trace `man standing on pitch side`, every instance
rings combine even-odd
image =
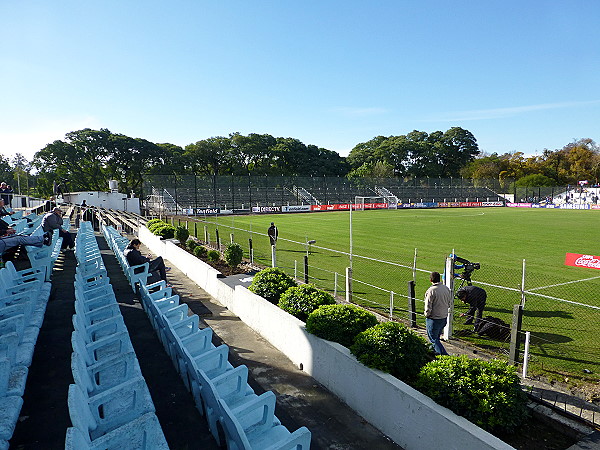
[[[430,276],[431,285],[425,294],[425,305],[426,327],[429,340],[433,346],[436,355],[446,355],[448,354],[441,342],[440,337],[447,322],[448,311],[453,298],[452,293],[448,287],[441,283],[441,278],[439,272],[432,272]]]

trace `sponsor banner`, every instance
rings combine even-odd
[[[438,202],[438,207],[459,207],[462,205],[458,202]]]
[[[588,204],[562,204],[558,206],[561,209],[574,209],[581,210],[590,209],[590,205]]]
[[[493,207],[504,206],[503,202],[482,202],[482,206],[485,207]]]
[[[600,209],[600,205],[591,205],[591,209]]]
[[[519,202],[521,203],[507,203],[507,206],[510,207],[516,207],[529,208],[533,207],[531,203],[523,203]]]
[[[438,203],[436,202],[417,202],[413,204],[415,208],[434,208],[438,206]]]
[[[222,213],[220,208],[198,208],[196,209],[195,210],[195,214],[200,215],[213,215]]]
[[[312,205],[311,208],[312,211],[330,211],[345,210],[349,210],[351,204],[332,204],[328,205]],[[388,209],[388,203],[365,203],[364,205],[364,209]],[[363,204],[352,204],[352,209],[354,210],[363,209]]]
[[[306,212],[311,211],[311,205],[296,205],[292,206],[282,206],[282,212]]]
[[[281,212],[281,206],[261,206],[259,207],[252,207],[252,212],[257,213],[276,213]]]
[[[596,269],[600,270],[600,256],[596,256],[580,254],[570,253],[566,253],[565,261],[565,265],[570,266],[588,268]]]
[[[482,202],[459,202],[461,208],[462,207],[480,207],[482,206]]]

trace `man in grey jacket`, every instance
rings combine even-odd
[[[63,212],[59,207],[55,207],[52,211],[44,215],[41,224],[42,228],[44,232],[52,231],[58,228],[59,232],[59,236],[63,238],[61,249],[74,248],[74,241],[70,233],[62,228],[63,222]]]
[[[448,311],[453,298],[452,293],[448,287],[441,283],[441,278],[439,272],[432,272],[430,276],[431,285],[425,294],[425,306],[426,326],[428,337],[432,345],[434,350],[437,355],[446,355],[448,354],[441,342],[440,337],[447,322]]]

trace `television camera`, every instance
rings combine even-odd
[[[475,263],[468,260],[460,257],[456,255],[451,254],[450,257],[452,257],[454,261],[454,270],[462,270],[462,273],[455,273],[454,276],[461,279],[461,287],[466,282],[468,286],[472,285],[471,276],[474,271],[480,269],[480,263]]]

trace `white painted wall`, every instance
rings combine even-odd
[[[427,397],[391,375],[369,368],[358,362],[348,349],[338,344],[318,338],[306,332],[303,322],[241,286],[232,289],[217,278],[217,271],[170,242],[161,240],[142,227],[139,234],[140,240],[153,252],[167,259],[249,326],[282,352],[295,364],[300,367],[345,402],[369,422],[405,449],[438,448],[464,450],[513,449],[509,445]]]

